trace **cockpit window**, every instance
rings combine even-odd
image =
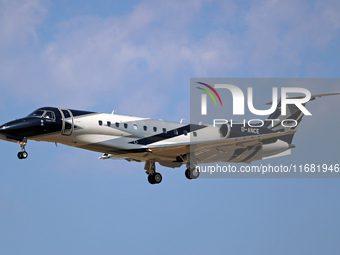
[[[43,110],[39,110],[35,111],[29,115],[27,116],[34,117],[42,117],[45,111]]]
[[[36,117],[43,118],[41,117],[51,120],[56,120],[55,113],[53,111],[43,110],[37,110],[35,111],[29,115],[27,116],[32,117]]]
[[[44,118],[52,120],[55,120],[55,116],[54,112],[50,111],[46,111],[45,115],[44,113]]]

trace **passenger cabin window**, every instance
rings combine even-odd
[[[109,120],[107,123],[108,128],[109,127],[111,126],[111,122]]]
[[[197,132],[193,132],[193,136],[196,137],[197,136]]]
[[[134,130],[138,130],[138,127],[135,123],[133,126]]]
[[[100,119],[98,122],[101,127],[103,123]]]
[[[143,126],[144,131],[147,131],[147,126]]]
[[[163,132],[164,134],[167,133],[166,128],[163,128]]]
[[[124,123],[124,128],[128,128],[128,124],[126,123]]]
[[[187,135],[187,131],[185,130],[184,129],[183,133],[186,137]]]
[[[116,121],[115,125],[118,129],[120,125],[118,122],[117,123]]]
[[[157,127],[153,127],[153,131],[156,132],[157,132]]]
[[[178,130],[174,130],[174,135],[178,135]]]

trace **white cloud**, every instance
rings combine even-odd
[[[130,102],[153,109],[152,115],[162,111],[162,107],[172,107],[172,100],[180,102],[188,98],[188,94],[183,93],[183,84],[189,84],[189,77],[264,76],[299,76],[302,67],[324,74],[328,72],[318,69],[326,67],[322,61],[309,62],[307,56],[324,49],[332,41],[339,26],[337,11],[340,7],[337,2],[270,1],[250,2],[246,8],[235,1],[215,2],[203,1],[173,1],[169,2],[149,1],[139,2],[131,12],[123,16],[114,16],[106,18],[88,15],[77,16],[50,27],[49,41],[45,44],[41,45],[37,38],[41,38],[39,27],[43,25],[47,7],[40,1],[5,1],[1,2],[0,21],[1,86],[7,91],[0,98],[6,101],[5,95],[14,93],[20,98],[27,98],[40,104],[59,105],[66,107],[86,108],[98,104],[108,105],[112,108],[136,111],[136,106],[131,106]]]
[[[28,1],[20,0],[4,0],[0,2],[0,33],[1,35],[0,46],[2,49],[6,46],[17,44],[23,44],[27,43],[27,40],[37,40],[36,29],[37,25],[39,25],[43,19],[43,18],[46,13],[46,9],[40,0],[32,0]]]
[[[251,61],[251,65],[254,69],[254,73],[261,76],[270,75],[282,75],[299,76],[302,66],[311,64],[305,60],[316,54],[316,51],[324,50],[324,48],[334,37],[338,32],[334,20],[334,15],[324,15],[335,10],[340,11],[339,4],[323,4],[319,2],[295,1],[262,1],[260,5],[257,1],[253,5],[245,17],[249,28],[247,32],[248,41],[247,48],[252,48]],[[321,65],[314,62],[313,65]]]
[[[199,11],[200,2],[195,2],[196,7],[188,13],[189,3],[173,2],[165,5],[145,3],[140,4],[133,12],[126,16],[118,18],[112,17],[107,19],[85,16],[76,18],[61,24],[59,33],[56,40],[50,43],[44,51],[42,57],[46,72],[52,79],[57,95],[61,88],[67,87],[67,91],[72,95],[72,101],[81,106],[86,106],[96,100],[95,96],[100,94],[98,88],[106,93],[113,91],[121,92],[125,90],[137,94],[132,96],[140,104],[145,104],[145,100],[162,97],[165,92],[158,87],[168,86],[174,90],[180,88],[176,83],[176,76],[180,75],[183,69],[188,68],[187,83],[191,75],[207,75],[211,73],[217,74],[223,69],[235,66],[236,61],[231,61],[231,56],[235,56],[235,51],[228,46],[229,42],[220,38],[218,33],[214,32],[207,38],[196,41],[188,31],[187,27],[195,13]],[[138,95],[141,87],[149,92],[144,96]],[[226,65],[220,65],[225,59],[229,59]],[[119,100],[118,96],[112,95],[112,100]],[[154,109],[159,109],[157,104]]]

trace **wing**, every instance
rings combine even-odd
[[[190,153],[194,153],[198,157],[200,161],[204,162],[208,158],[212,156],[220,153],[221,154],[228,152],[232,153],[234,151],[238,149],[244,149],[248,147],[255,147],[261,145],[265,142],[272,140],[274,142],[280,137],[296,133],[293,131],[289,132],[280,132],[274,133],[240,137],[206,141],[200,141],[182,144],[178,144],[169,146],[163,145],[165,146],[149,147],[150,154],[154,156],[154,160],[158,161],[163,160],[174,160],[176,157]]]
[[[132,161],[143,162],[149,160],[163,164],[174,165],[172,167],[178,167],[184,163],[182,156],[194,153],[195,157],[201,162],[208,162],[207,159],[210,158],[212,162],[223,162],[227,153],[232,154],[239,149],[255,148],[265,143],[275,142],[280,137],[296,133],[293,130],[288,132],[281,132],[266,134],[247,136],[232,138],[214,140],[198,141],[168,145],[149,146],[148,148],[144,149],[131,150],[125,151],[113,152],[110,154],[105,153],[98,159],[124,159],[128,161]]]

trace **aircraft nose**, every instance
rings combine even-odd
[[[0,126],[0,133],[7,133],[8,131],[8,130],[12,129],[9,127],[12,127],[8,124],[10,123],[5,123],[7,124],[2,124],[4,125]]]
[[[30,125],[30,121],[28,121],[25,119],[17,119],[19,120],[12,121],[0,126],[0,133],[13,134],[19,134],[26,130],[29,126]]]
[[[5,124],[1,126],[0,127],[0,133],[5,133],[6,125]]]

